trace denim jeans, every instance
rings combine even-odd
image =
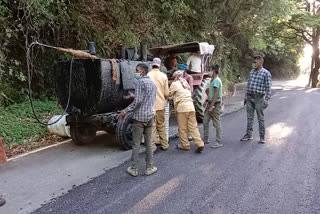
[[[246,133],[251,136],[252,136],[253,131],[253,127],[254,115],[255,111],[256,111],[258,119],[259,125],[259,132],[260,138],[264,138],[265,137],[265,133],[264,114],[264,96],[262,95],[248,95],[247,98],[247,129]]]

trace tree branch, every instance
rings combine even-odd
[[[311,39],[306,36],[308,36],[312,38],[312,34],[311,36],[306,30],[300,29],[294,26],[289,23],[284,23],[284,25],[291,29],[295,30],[296,32],[295,34],[306,41],[308,43],[312,45],[312,41]],[[307,35],[304,34],[306,33]]]
[[[295,35],[305,40],[308,44],[312,45],[313,44],[312,40],[311,40],[306,37],[307,36],[303,34],[305,33],[296,32],[296,34]]]

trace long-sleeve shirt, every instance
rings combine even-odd
[[[250,71],[250,73],[247,86],[246,97],[251,94],[261,94],[265,95],[265,100],[269,100],[271,97],[271,91],[272,79],[271,74],[267,69],[263,68],[262,69],[258,71],[254,70],[254,69]]]
[[[169,96],[172,97],[173,97],[175,109],[177,113],[186,112],[194,112],[195,110],[193,102],[191,95],[191,91],[183,87],[180,81],[174,81],[171,85],[169,91]]]
[[[168,100],[169,95],[169,91],[168,80],[167,76],[158,69],[152,69],[148,74],[148,75],[150,78],[155,84],[157,88],[157,92],[156,101],[154,107],[155,110],[164,110],[165,108],[167,98]]]
[[[144,122],[148,121],[154,117],[154,112],[153,108],[156,100],[157,90],[156,86],[153,82],[148,76],[144,76],[136,83],[135,90],[134,100],[125,110],[124,108],[124,113],[134,112],[133,113],[133,119],[137,120],[138,121]]]

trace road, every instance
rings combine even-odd
[[[135,178],[126,173],[126,168],[131,164],[127,162],[80,186],[76,187],[68,193],[41,207],[33,214],[54,213],[65,214],[69,213],[94,214],[106,213],[110,214],[129,213],[225,213],[320,213],[320,142],[319,138],[320,118],[320,89],[298,88],[289,85],[274,93],[269,107],[265,112],[267,131],[267,144],[263,145],[257,143],[258,139],[257,123],[255,120],[255,131],[254,140],[250,142],[239,142],[245,131],[246,115],[245,109],[226,115],[222,118],[223,138],[224,147],[216,150],[206,145],[204,152],[200,154],[189,151],[180,151],[176,149],[177,139],[172,142],[168,151],[155,154],[155,163],[159,171],[154,175],[147,177],[143,175],[144,163],[144,157],[141,153],[140,171],[141,175]],[[215,135],[211,132],[211,140],[213,141]]]
[[[30,152],[16,157],[10,158],[8,162],[4,164],[0,164],[0,197],[4,197],[7,201],[5,206],[0,207],[0,213],[13,214],[28,214],[36,210],[52,199],[65,194],[75,187],[86,183],[92,179],[101,175],[107,171],[124,163],[129,160],[131,156],[131,151],[124,151],[114,137],[105,133],[100,133],[93,143],[83,146],[77,146],[73,144],[71,140]],[[230,98],[226,100],[225,104],[224,113],[227,114],[243,108],[243,100],[246,83],[242,83],[235,85],[236,93]],[[177,132],[177,123],[174,117],[170,119],[170,128],[169,132],[170,136],[175,136]],[[144,151],[144,147],[142,147],[141,151]],[[280,86],[287,83],[283,82]]]

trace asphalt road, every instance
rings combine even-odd
[[[267,130],[266,145],[258,144],[257,122],[255,120],[255,139],[250,142],[239,142],[245,131],[246,121],[246,113],[244,109],[224,116],[222,120],[224,147],[215,150],[206,145],[203,154],[198,154],[193,151],[180,151],[174,148],[178,140],[172,142],[168,151],[155,154],[155,164],[158,168],[158,172],[154,175],[148,177],[144,175],[144,154],[140,154],[140,176],[135,178],[126,173],[126,168],[131,164],[127,162],[80,186],[76,187],[68,193],[43,206],[33,213],[57,213],[61,214],[74,213],[88,214],[151,213],[273,213],[320,213],[320,142],[319,138],[320,118],[320,90],[288,87],[278,91],[273,97],[269,107],[265,112]],[[211,141],[215,136],[211,131]]]

